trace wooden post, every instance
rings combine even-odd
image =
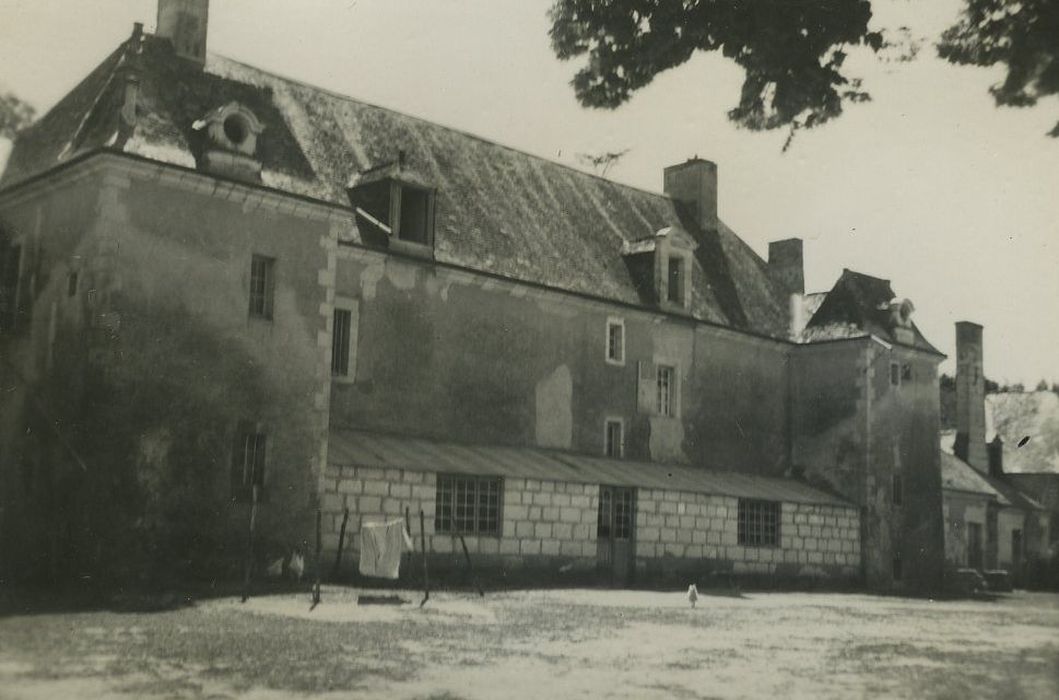
[[[245,603],[249,597],[253,554],[253,543],[258,495],[258,487],[256,484],[252,486],[247,543],[244,573],[244,580],[242,602]]]
[[[480,597],[484,597],[484,593],[473,571],[473,567],[467,546],[463,534],[459,535],[459,536],[466,562],[468,575],[471,579]]]
[[[425,530],[425,518],[424,511],[420,508],[420,519],[421,545],[423,569],[423,582],[425,595],[420,604],[422,608],[429,599],[429,584],[427,558]]]
[[[320,590],[321,584],[321,574],[322,564],[321,559],[322,539],[321,528],[322,514],[319,508],[316,512],[316,538],[315,561],[315,580],[310,611],[316,607],[320,602],[321,598]]]
[[[336,556],[331,578],[337,580],[339,576],[341,559],[343,553],[344,541],[349,515],[349,511],[347,507],[344,511],[343,517],[340,528],[340,534]]]
[[[405,522],[405,530],[409,537],[412,538],[412,533],[410,527],[410,508],[406,505],[404,512]],[[413,541],[413,548],[407,559],[408,566],[406,567],[402,566],[402,569],[409,571],[409,577],[411,577],[410,566],[411,568],[414,555],[414,539]],[[402,554],[402,563],[405,559]]]

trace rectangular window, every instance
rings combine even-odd
[[[779,529],[781,504],[779,502],[747,499],[739,499],[738,506],[737,539],[739,545],[748,546],[779,546]]]
[[[667,294],[668,301],[683,305],[684,297],[683,261],[680,257],[668,257]]]
[[[619,458],[623,456],[624,449],[623,426],[623,422],[619,419],[607,419],[605,422],[605,456]]]
[[[670,366],[659,366],[657,372],[657,411],[659,415],[666,416],[674,416],[674,408],[675,368]]]
[[[68,296],[71,297],[76,296],[78,288],[79,275],[77,271],[73,271],[69,273],[67,283],[68,281],[67,292]]]
[[[613,538],[619,540],[628,540],[632,538],[634,511],[634,490],[626,488],[615,489],[613,503],[614,511]]]
[[[502,481],[496,477],[487,477],[455,475],[437,475],[436,500],[435,531],[439,533],[493,535],[500,535],[500,507],[502,495]]]
[[[430,243],[431,196],[429,190],[400,185],[400,205],[399,220],[396,230],[400,239],[425,245]]]
[[[900,386],[900,367],[899,363],[894,362],[890,364],[890,384],[893,386]]]
[[[13,330],[16,324],[17,310],[17,293],[19,278],[21,255],[21,246],[8,246],[0,242],[0,332]]]
[[[251,268],[249,313],[251,317],[271,319],[273,315],[274,275],[275,259],[254,254],[252,258]]]
[[[896,506],[901,506],[903,503],[903,486],[901,474],[896,473],[892,475],[892,503]]]
[[[256,485],[258,491],[258,499],[261,500],[263,495],[267,442],[267,436],[256,427],[241,423],[237,429],[233,451],[231,480],[233,501],[250,502],[253,496],[253,489]]]
[[[893,577],[894,581],[902,581],[903,573],[902,561],[899,553],[895,553],[892,561]]]
[[[901,379],[902,383],[908,383],[912,381],[913,377],[913,373],[911,364],[901,364]]]
[[[352,312],[348,309],[341,309],[335,308],[333,316],[332,359],[332,375],[340,377],[350,376],[350,345],[352,321]]]
[[[624,364],[625,347],[624,334],[624,322],[620,319],[608,319],[607,325],[606,344],[606,359],[608,363],[622,365]]]

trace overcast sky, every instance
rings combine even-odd
[[[946,354],[953,356],[955,320],[972,320],[985,325],[985,371],[990,378],[1034,384],[1041,378],[1059,382],[1059,142],[1043,135],[1059,118],[1059,99],[1029,110],[997,109],[987,91],[1001,71],[952,67],[936,59],[929,44],[911,63],[882,62],[863,51],[851,54],[848,71],[863,78],[875,101],[851,107],[837,122],[797,137],[788,153],[780,153],[786,133],[752,133],[733,128],[723,115],[737,102],[741,71],[720,57],[701,55],[664,75],[615,112],[579,108],[568,84],[577,66],[554,59],[548,40],[547,0],[213,0],[210,18],[210,50],[284,75],[483,136],[549,158],[576,165],[576,154],[631,149],[609,177],[658,192],[663,167],[696,154],[719,163],[720,216],[764,257],[768,241],[795,236],[805,239],[807,289],[829,289],[844,267],[890,279],[898,296],[913,299],[920,328]],[[130,34],[134,20],[154,29],[156,0],[0,0],[0,89],[11,90],[44,112]],[[910,26],[914,35],[935,36],[955,17],[959,0],[875,0],[877,27]]]

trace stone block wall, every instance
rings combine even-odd
[[[686,568],[689,563],[707,560],[713,564],[712,569],[737,574],[764,574],[850,578],[856,577],[860,567],[860,536],[858,511],[851,507],[789,503],[781,504],[780,543],[778,547],[751,547],[738,545],[738,501],[736,497],[639,488],[637,507],[636,549],[639,568],[644,571]],[[671,560],[668,567],[658,560]]]
[[[737,533],[738,499],[734,497],[642,488],[637,493],[636,534],[637,571],[643,576],[676,571],[708,571],[775,576],[855,579],[860,571],[860,539],[858,511],[852,507],[783,503],[781,507],[780,543],[778,547],[740,547]],[[515,478],[504,479],[501,529],[500,536],[464,536],[477,569],[498,568],[513,571],[531,568],[594,571],[597,559],[596,533],[599,487],[594,485]],[[346,571],[356,570],[361,523],[402,517],[406,506],[410,509],[412,535],[419,547],[418,511],[423,508],[428,552],[440,568],[462,566],[462,551],[458,537],[434,531],[436,474],[409,470],[330,466],[324,477],[322,497],[324,562],[334,561],[344,509],[349,508],[344,559]]]
[[[530,563],[526,557],[563,558],[594,566],[596,554],[596,526],[598,503],[598,486],[572,483],[506,478],[503,487],[501,536],[463,536],[470,554],[480,561],[483,556],[500,558],[491,563],[517,568]],[[409,470],[330,466],[325,474],[321,499],[323,515],[322,532],[325,561],[332,561],[337,548],[344,508],[349,508],[344,560],[355,563],[359,552],[359,535],[362,523],[382,521],[403,516],[405,507],[409,508],[411,533],[419,547],[419,509],[423,510],[428,552],[439,555],[463,555],[459,537],[434,531],[436,474]]]

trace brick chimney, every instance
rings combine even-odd
[[[982,370],[983,359],[982,338],[982,326],[971,322],[956,322],[956,352],[957,356],[956,389],[957,434],[954,446],[954,454],[985,475],[989,470],[989,458],[986,447],[985,434],[984,378]]]
[[[156,36],[169,39],[178,55],[204,66],[206,55],[209,0],[158,0]]]
[[[718,190],[716,163],[696,157],[683,163],[665,168],[663,190],[666,195],[683,204],[701,227],[705,229],[716,229],[718,222],[717,194]]]
[[[785,240],[770,242],[768,252],[768,274],[770,278],[787,296],[804,293],[803,242],[800,238],[791,238]]]

